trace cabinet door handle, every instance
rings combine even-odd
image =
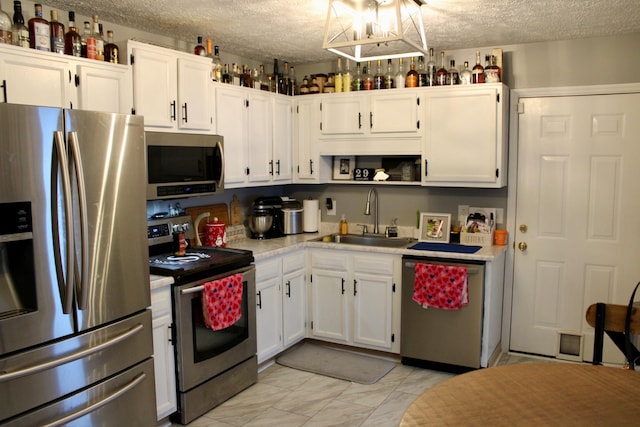
[[[175,121],[176,119],[176,102],[174,99],[174,101],[170,103],[171,113],[171,117],[170,115],[171,120]]]
[[[280,173],[280,160],[277,160],[276,163],[276,173],[279,177]]]
[[[257,294],[258,299],[257,306],[260,310],[262,308],[261,297],[261,291],[258,291]]]
[[[358,295],[357,294],[357,280],[354,279],[354,296]]]
[[[286,284],[286,296],[290,298],[291,298],[291,292],[290,281],[287,281]]]
[[[6,103],[8,102],[7,95],[7,87],[6,80],[2,80],[2,86],[1,84],[3,91],[3,95],[4,103]]]
[[[345,280],[346,279],[342,278],[341,283],[341,292],[343,296],[345,293]]]
[[[370,129],[372,129],[373,125],[373,114],[374,113],[370,112]]]
[[[270,169],[269,173],[272,177],[274,175],[273,164],[273,160],[270,160],[269,163],[269,169]]]
[[[358,121],[359,129],[363,128],[362,127],[361,119],[362,115],[361,113],[358,113]]]
[[[183,111],[184,113],[183,118],[182,120],[186,123],[188,123],[188,113],[187,104],[185,101],[185,104],[183,106]]]
[[[426,158],[424,161],[424,176],[427,177],[428,175],[428,161]]]
[[[314,172],[313,171],[313,160],[310,160],[310,173],[312,176]]]

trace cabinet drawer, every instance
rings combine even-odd
[[[354,269],[355,272],[372,274],[393,275],[393,270],[394,260],[392,256],[379,256],[368,254],[364,254],[360,255],[354,255],[353,259]]]
[[[297,252],[293,252],[289,254],[284,256],[282,262],[283,269],[283,273],[288,273],[297,270],[305,268],[305,253],[303,249]]]
[[[314,268],[345,271],[348,270],[348,258],[343,252],[339,252],[335,254],[324,252],[313,252],[311,256],[312,257],[311,264]]]
[[[281,258],[279,257],[268,259],[269,260],[260,261],[256,263],[256,281],[258,282],[273,278],[279,276],[281,268]]]

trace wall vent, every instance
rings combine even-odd
[[[556,358],[559,359],[575,361],[583,361],[583,334],[571,331],[558,331],[558,336]]]

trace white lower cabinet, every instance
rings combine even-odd
[[[317,339],[362,347],[399,353],[400,303],[401,257],[396,255],[334,250],[314,249],[310,251],[310,274],[311,294],[310,298],[311,316],[311,336]]]
[[[300,250],[291,253],[273,257],[256,262],[256,310],[258,361],[260,363],[274,356],[283,350],[305,338],[306,334],[306,301],[305,278],[305,250]]]
[[[174,347],[172,335],[171,285],[161,287],[153,288],[151,292],[152,325],[153,329],[153,342],[156,396],[157,414],[157,420],[165,418],[177,410]]]

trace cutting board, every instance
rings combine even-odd
[[[214,217],[216,217],[222,222],[229,226],[229,211],[226,203],[220,203],[222,204],[207,205],[205,206],[185,208],[185,212],[190,215],[195,226],[196,219],[201,213],[209,212],[210,216],[208,220],[206,218],[200,221],[197,231],[202,242],[205,240],[205,226],[208,221],[213,221]]]

